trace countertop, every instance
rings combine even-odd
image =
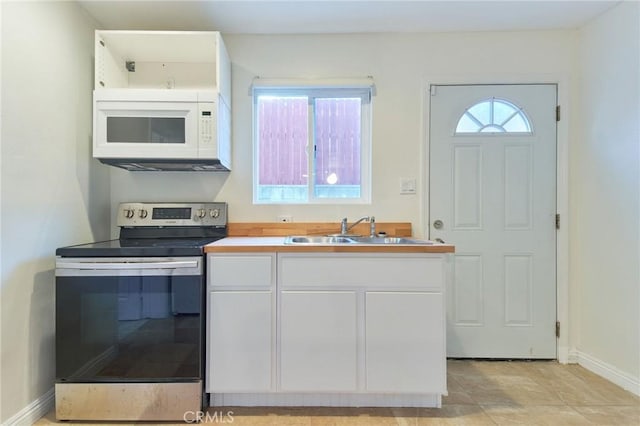
[[[224,252],[228,253],[253,252],[325,252],[378,253],[451,253],[455,252],[455,246],[448,244],[443,244],[435,243],[430,245],[410,244],[329,244],[324,245],[318,244],[311,245],[295,244],[284,244],[285,237],[228,237],[205,246],[205,253],[217,253]]]

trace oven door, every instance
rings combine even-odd
[[[201,380],[203,372],[204,282],[203,257],[145,258],[59,258],[56,262],[56,376],[58,383],[115,382],[185,382]]]

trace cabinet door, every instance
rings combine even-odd
[[[443,306],[442,293],[367,292],[366,297],[366,387],[369,392],[440,393],[446,391],[446,369]]]
[[[206,392],[255,392],[272,390],[272,291],[212,291],[209,296],[209,321],[207,346],[208,350],[207,381]]]
[[[351,291],[282,291],[281,296],[281,349],[280,368],[281,391],[313,391],[317,392],[334,391],[355,391],[357,386],[357,348],[357,304],[356,293]]]

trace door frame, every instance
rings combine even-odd
[[[431,85],[484,85],[493,84],[497,85],[536,84],[556,84],[558,104],[562,106],[560,119],[557,123],[556,136],[556,209],[561,218],[560,227],[556,234],[556,317],[561,325],[560,335],[557,341],[556,357],[559,362],[565,364],[571,362],[570,355],[571,342],[573,341],[569,316],[569,229],[570,225],[569,210],[569,113],[569,76],[563,73],[543,74],[503,74],[499,73],[483,74],[467,73],[453,76],[435,75],[426,77],[423,81],[422,90],[423,94],[421,119],[423,132],[422,137],[421,174],[421,182],[424,190],[419,193],[422,198],[419,228],[426,238],[430,235],[429,175],[430,147],[430,95]]]

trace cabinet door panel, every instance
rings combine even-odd
[[[442,294],[432,293],[367,292],[366,297],[366,374],[367,390],[372,392],[437,393],[446,391],[446,369],[444,351],[444,326]]]
[[[357,386],[356,374],[357,370],[357,319],[356,315],[357,301],[355,292],[291,291],[283,291],[281,299],[281,390],[286,391],[355,391]]]
[[[227,291],[215,291],[210,293],[209,299],[210,318],[207,347],[209,352],[207,374],[207,392],[247,392],[268,391],[272,389],[272,291],[247,291],[243,292]]]

